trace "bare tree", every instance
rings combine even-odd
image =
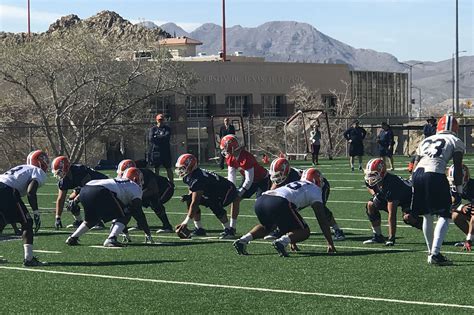
[[[150,97],[169,92],[174,93],[184,92],[196,82],[194,75],[184,70],[182,64],[171,61],[167,54],[156,45],[115,41],[81,32],[62,35],[59,39],[52,36],[6,47],[0,51],[0,76],[8,96],[1,100],[0,118],[6,123],[28,122],[42,127],[49,150],[55,155],[68,155],[72,161],[78,161],[81,157],[84,146],[104,130],[104,127],[114,122],[118,122],[118,118],[136,112]],[[124,53],[144,49],[150,53],[151,60],[125,58],[119,59]],[[21,117],[12,114],[12,108],[21,113]]]

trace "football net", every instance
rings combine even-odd
[[[297,159],[302,158],[306,159],[312,152],[311,132],[314,125],[319,126],[319,130],[321,133],[321,146],[322,152],[326,152],[329,158],[332,158],[332,149],[331,132],[329,126],[328,114],[322,110],[301,110],[297,112],[287,120],[284,127],[285,141],[285,152],[288,157]]]

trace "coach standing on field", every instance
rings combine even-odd
[[[235,128],[231,123],[230,125],[230,120],[227,116],[224,120],[224,124],[220,127],[219,136],[220,137],[219,142],[225,136],[230,134],[235,135],[236,131],[235,132]],[[223,154],[221,152],[220,154],[220,168],[223,169],[224,169],[224,162],[225,158]]]
[[[364,150],[363,141],[366,135],[366,130],[359,126],[359,121],[357,120],[353,122],[352,126],[344,132],[343,137],[350,143],[349,150],[350,162],[351,170],[354,171],[354,157],[358,155],[359,163],[359,170],[362,170],[362,157],[364,154]]]
[[[153,126],[149,131],[148,140],[150,145],[148,158],[150,164],[155,168],[155,172],[158,176],[159,174],[160,165],[166,168],[168,180],[173,184],[173,172],[171,168],[172,164],[171,159],[171,152],[170,145],[171,131],[170,127],[164,124],[164,115],[159,113],[156,117],[156,126]]]

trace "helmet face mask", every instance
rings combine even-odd
[[[386,174],[386,166],[384,161],[380,158],[374,158],[376,159],[371,159],[367,164],[365,171],[365,175],[364,177],[365,181],[369,187],[373,187],[377,185],[377,186],[381,184]]]
[[[197,159],[191,154],[183,154],[178,158],[176,163],[175,166],[175,173],[181,178],[182,178],[193,172],[197,167]]]
[[[235,154],[240,148],[240,146],[237,139],[234,135],[226,135],[221,139],[220,144],[221,153],[226,157],[230,155],[235,155]]]
[[[65,156],[58,156],[53,160],[51,169],[54,177],[59,180],[63,179],[68,173],[70,169],[70,163],[69,159]]]
[[[290,169],[290,165],[287,159],[283,158],[278,158],[271,162],[269,173],[271,181],[276,184],[278,185],[284,182],[288,177],[288,176]]]

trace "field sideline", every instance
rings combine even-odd
[[[6,228],[0,242],[0,257],[9,261],[0,265],[0,278],[4,289],[2,293],[3,313],[113,313],[166,313],[191,312],[214,313],[285,313],[289,311],[311,313],[403,313],[473,313],[474,303],[468,294],[472,278],[469,274],[474,264],[474,254],[459,251],[453,244],[465,237],[452,223],[442,250],[455,264],[449,267],[429,266],[426,261],[426,247],[421,231],[404,225],[399,211],[396,247],[389,248],[381,245],[365,245],[361,243],[372,236],[364,205],[369,196],[363,182],[363,173],[359,171],[351,172],[345,159],[337,159],[332,161],[323,160],[320,169],[331,183],[331,193],[328,205],[334,214],[347,239],[336,243],[337,255],[327,255],[325,242],[311,210],[306,208],[301,213],[312,229],[312,236],[300,246],[301,252],[290,254],[290,258],[280,258],[267,240],[254,241],[248,246],[249,256],[238,256],[229,240],[218,240],[217,236],[223,229],[209,210],[202,207],[204,227],[208,230],[208,236],[183,241],[173,234],[153,235],[157,244],[145,245],[143,233],[136,231],[132,232],[133,242],[125,248],[108,249],[101,246],[109,231],[91,231],[81,238],[81,247],[68,247],[64,242],[72,229],[54,230],[54,205],[57,190],[54,177],[49,176],[48,183],[38,191],[43,226],[35,239],[35,255],[50,265],[39,268],[25,268],[21,266],[23,249],[20,241],[13,238],[7,240],[6,234],[11,233],[11,228]],[[165,205],[172,224],[181,223],[186,210],[178,198],[186,192],[184,184],[176,179],[177,189],[173,199]],[[258,222],[253,212],[254,199],[243,202],[237,227],[239,236],[245,233]],[[408,157],[396,157],[396,174],[407,177],[406,167]],[[150,224],[155,231],[161,225],[151,209],[144,209]],[[63,225],[70,224],[73,220],[71,215],[65,211],[63,215]],[[465,164],[474,170],[474,157],[468,155]],[[387,235],[386,214],[382,213],[383,231]],[[296,167],[307,167],[309,162],[298,162]],[[215,166],[205,167],[216,170]]]

